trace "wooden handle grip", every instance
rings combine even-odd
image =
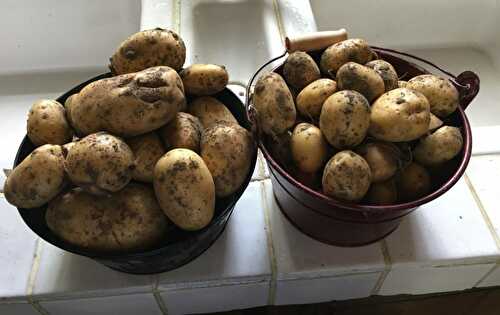
[[[309,51],[320,50],[326,48],[331,45],[336,43],[347,39],[347,31],[343,29],[332,31],[326,31],[311,33],[306,35],[293,38],[286,37],[285,42],[287,51],[290,53],[296,51]]]

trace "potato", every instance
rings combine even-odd
[[[435,115],[431,113],[430,114],[429,131],[432,131],[442,126],[444,122]]]
[[[315,120],[319,118],[324,101],[331,95],[336,92],[337,85],[335,81],[326,78],[322,78],[312,82],[303,89],[298,95],[296,99],[296,103],[297,109],[301,115]]]
[[[326,195],[346,201],[359,201],[364,197],[370,187],[371,179],[371,171],[367,162],[359,155],[349,150],[345,150],[337,153],[329,160],[324,169],[322,180],[322,185],[323,191]]]
[[[301,90],[306,86],[321,77],[319,68],[315,62],[310,55],[305,52],[299,51],[295,51],[288,56],[284,64],[283,69],[283,76],[286,82],[293,87],[299,90]]]
[[[156,199],[152,187],[135,183],[128,185],[122,190],[109,196],[95,196],[79,188],[75,188],[59,196],[50,202],[45,215],[47,225],[51,231],[64,241],[88,250],[106,252],[132,251],[149,249],[165,238],[169,222],[161,210]]]
[[[66,119],[69,124],[72,128],[73,124],[73,123],[71,120],[71,114],[70,112],[72,108],[72,102],[74,98],[77,94],[72,94],[65,100],[64,105]]]
[[[406,88],[398,88],[385,93],[372,104],[369,134],[377,139],[392,142],[402,142],[414,140],[424,135],[428,131],[430,119],[429,103],[423,94]]]
[[[406,88],[408,84],[408,82],[407,81],[399,80],[398,81],[398,88]]]
[[[118,48],[110,59],[110,68],[115,75],[137,72],[151,67],[160,66],[169,66],[177,71],[181,69],[185,61],[186,53],[185,45],[182,39],[179,35],[172,31],[159,28],[141,31],[132,35],[120,44]]]
[[[364,65],[376,71],[380,75],[384,82],[385,90],[386,92],[396,88],[398,88],[398,76],[396,71],[392,65],[388,61],[380,60],[374,60],[369,62]]]
[[[124,141],[105,132],[99,132],[85,137],[74,144],[67,154],[65,164],[65,168],[69,178],[74,184],[82,187],[92,193],[97,194],[103,194],[107,192],[115,192],[123,188],[130,181],[134,167],[134,156],[132,151]]]
[[[417,163],[413,162],[403,169],[399,176],[399,180],[397,184],[398,192],[399,197],[404,201],[412,201],[422,197],[426,195],[430,191],[431,187],[431,179],[429,174],[426,169]]]
[[[313,173],[322,168],[327,158],[328,150],[328,145],[324,138],[320,129],[312,124],[306,123],[299,123],[294,129],[291,139],[291,152],[296,166],[302,171],[308,173]]]
[[[459,100],[459,93],[453,84],[448,80],[438,76],[429,74],[417,76],[409,80],[408,83],[407,88],[421,92],[427,99],[430,105],[430,111],[437,116],[442,118],[446,117],[452,113],[457,109]]]
[[[185,101],[182,82],[179,76],[171,67],[154,67],[143,71],[99,80],[91,83],[81,90],[71,101],[70,120],[79,135],[86,135],[100,131],[107,131],[115,135],[128,137],[146,133],[159,128],[174,118],[179,109]]]
[[[132,171],[132,178],[136,180],[149,183],[153,183],[153,174],[156,163],[165,153],[166,151],[162,142],[157,134],[153,132],[141,135],[126,140],[126,141],[133,153],[135,158],[134,163],[134,168]]]
[[[414,150],[414,157],[417,162],[423,165],[435,165],[443,163],[452,159],[460,152],[463,146],[463,137],[458,127],[444,126],[435,131],[435,132],[422,138]]]
[[[374,205],[387,205],[396,203],[397,199],[397,188],[394,180],[392,179],[382,182],[372,183],[368,191],[367,196],[367,203]]]
[[[270,72],[260,77],[255,86],[254,94],[252,96],[253,104],[257,113],[259,125],[263,132],[269,135],[277,135],[283,133],[295,124],[296,116],[296,111],[291,92],[282,77],[278,73]]]
[[[382,77],[374,70],[363,65],[352,62],[348,62],[338,69],[336,78],[339,90],[353,90],[362,94],[370,103],[385,92],[385,86]]]
[[[207,128],[218,122],[222,122],[238,124],[237,120],[235,118],[226,106],[215,98],[207,96],[195,98],[189,105],[189,112],[198,118],[202,124],[203,128]]]
[[[72,140],[73,132],[66,118],[64,107],[58,102],[54,100],[39,100],[33,104],[29,112],[27,122],[27,134],[32,143],[37,146],[45,144],[57,144],[62,145]]]
[[[286,131],[285,133],[278,135],[274,137],[265,137],[266,145],[265,146],[269,153],[272,157],[280,166],[290,172],[293,167],[294,169],[294,162],[292,156],[291,149],[291,145],[292,131]]]
[[[180,76],[183,82],[186,94],[201,96],[202,95],[212,95],[224,90],[228,83],[229,78],[226,70],[224,66],[222,66],[211,64],[194,64],[180,71]]]
[[[364,158],[370,167],[372,176],[372,182],[382,182],[387,180],[395,174],[399,166],[399,151],[397,147],[389,143],[379,142],[372,142],[361,146],[355,151]]]
[[[215,192],[217,197],[226,197],[237,191],[241,186],[249,173],[255,148],[252,137],[249,131],[239,125],[220,123],[205,129],[201,143],[201,155],[212,175],[215,185]]]
[[[64,187],[66,183],[64,168],[64,157],[61,145],[53,145],[47,144],[37,148],[32,152],[18,165],[11,171],[6,180],[4,186],[4,193],[5,197],[10,204],[20,208],[34,208],[42,206],[56,196]]]
[[[200,153],[200,147],[201,137],[203,130],[203,126],[198,118],[190,114],[182,112],[176,114],[176,118],[169,123],[160,130],[160,133],[168,151],[175,148],[182,148],[189,149],[195,152]]]
[[[321,55],[320,67],[322,72],[329,75],[334,78],[337,71],[341,66],[350,61],[352,61],[361,64],[365,64],[371,60],[373,56],[373,53],[366,41],[362,39],[348,39],[330,46]]]
[[[365,97],[356,91],[344,90],[335,93],[326,99],[323,105],[319,121],[320,128],[327,141],[336,148],[342,149],[356,146],[362,142],[366,135],[369,127],[370,119],[370,107]]]
[[[210,223],[214,214],[215,204],[215,185],[211,174],[202,158],[194,152],[188,149],[173,149],[165,154],[156,164],[154,172],[154,187],[157,199],[163,211],[170,219],[173,223],[182,229],[192,231],[202,229]]]

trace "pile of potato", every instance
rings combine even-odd
[[[195,64],[183,69],[186,52],[183,40],[174,32],[160,28],[136,33],[124,41],[110,59],[113,76],[90,83],[78,93],[69,97],[63,105],[54,100],[38,100],[29,111],[27,123],[27,136],[37,148],[22,161],[8,176],[3,190],[9,203],[21,208],[38,208],[47,204],[46,221],[49,228],[63,240],[86,249],[100,251],[124,251],[148,249],[166,239],[171,222],[183,230],[194,231],[207,227],[214,215],[216,199],[230,196],[242,186],[250,171],[255,148],[251,133],[241,126],[226,106],[211,95],[222,91],[228,83],[228,73],[223,66],[208,64]],[[193,100],[187,105],[187,95]]]
[[[380,59],[363,39],[349,39],[333,44],[322,52],[319,64],[306,52],[298,51],[289,54],[282,68],[282,75],[272,72],[262,75],[256,83],[252,98],[260,129],[265,135],[266,146],[274,158],[297,179],[315,189],[320,189],[327,195],[340,200],[377,205],[393,204],[417,199],[429,193],[432,188],[432,172],[454,158],[462,150],[463,142],[460,130],[456,127],[443,125],[444,120],[457,109],[459,98],[458,90],[446,79],[430,74],[416,76],[407,82],[398,80],[398,74],[390,63]]]

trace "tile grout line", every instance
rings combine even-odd
[[[481,277],[473,286],[473,288],[478,287],[481,283],[482,282],[490,275],[499,268],[500,264],[497,262],[494,266]]]
[[[272,0],[273,6],[274,11],[277,22],[277,24],[280,35],[281,40],[283,45],[284,45],[286,36],[282,21],[281,13],[280,11],[278,1],[280,0]]]
[[[40,265],[40,261],[42,253],[43,246],[41,238],[37,238],[35,248],[35,253],[32,264],[28,280],[28,285],[26,294],[28,303],[38,312],[43,315],[47,315],[49,314],[38,302],[33,299],[33,294],[36,280],[38,272]]]
[[[158,289],[154,289],[152,293],[154,297],[159,308],[163,315],[168,315],[168,310],[165,303],[162,298]]]
[[[269,208],[267,195],[264,181],[260,183],[261,187],[262,199],[262,204],[264,212],[265,221],[266,229],[267,242],[271,268],[271,277],[269,285],[268,305],[274,305],[276,297],[277,275],[277,263],[275,254],[274,243],[272,237],[271,225],[270,218]]]
[[[175,32],[180,36],[181,14],[181,0],[173,0],[172,4],[173,20],[173,27]]]
[[[387,244],[385,240],[384,239],[379,242],[381,252],[382,252],[385,267],[371,292],[371,295],[379,295],[381,288],[387,277],[392,268],[392,260],[390,256]]]

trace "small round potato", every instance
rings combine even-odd
[[[64,168],[64,157],[61,145],[53,145],[47,144],[37,148],[32,152],[18,165],[14,168],[5,181],[4,192],[5,197],[10,204],[20,208],[34,208],[39,207],[46,203],[56,196],[64,187],[66,183]]]
[[[329,75],[334,78],[337,71],[341,66],[350,61],[352,61],[361,64],[365,64],[371,60],[374,55],[367,42],[362,39],[348,39],[341,42],[334,44],[326,49],[321,56],[320,67],[322,72]]]
[[[379,142],[371,142],[360,147],[355,151],[365,159],[370,167],[372,175],[372,182],[382,182],[387,180],[395,174],[399,167],[398,152],[399,151],[397,147],[389,143]]]
[[[269,135],[278,135],[283,133],[295,124],[296,116],[296,108],[290,91],[283,78],[278,73],[270,72],[259,78],[255,86],[254,94],[252,96],[253,103],[257,113],[259,125],[263,132]]]
[[[394,179],[390,179],[384,182],[372,183],[369,190],[367,194],[367,200],[369,204],[378,205],[385,205],[394,204],[397,200],[397,188]]]
[[[27,134],[33,144],[37,146],[45,144],[57,144],[62,145],[72,140],[73,132],[67,120],[64,107],[58,102],[54,100],[39,100],[33,104],[29,112],[27,122]]]
[[[315,120],[319,118],[324,101],[331,95],[336,92],[337,85],[335,81],[326,78],[322,78],[315,81],[306,86],[298,95],[296,99],[297,110],[304,116]]]
[[[417,199],[426,195],[430,191],[431,187],[431,179],[429,174],[427,170],[423,167],[417,163],[413,162],[406,167],[401,171],[397,185],[399,197],[404,201],[411,201]]]
[[[284,64],[283,69],[283,76],[286,82],[293,87],[298,90],[302,90],[307,85],[321,77],[319,68],[311,56],[304,52],[300,51],[297,51],[290,54],[287,58]]]
[[[408,82],[407,81],[399,80],[398,81],[398,88],[406,88],[408,84]]]
[[[385,90],[386,92],[396,88],[398,88],[398,76],[396,71],[392,65],[388,62],[383,60],[377,59],[379,60],[374,60],[369,62],[364,66],[366,66],[376,71],[380,75],[384,82]]]
[[[154,132],[141,135],[126,140],[126,141],[133,153],[135,158],[134,163],[135,167],[132,171],[132,178],[136,180],[149,183],[153,183],[153,174],[156,163],[164,154],[166,152],[160,137]]]
[[[417,76],[409,80],[408,83],[407,88],[421,92],[427,99],[430,105],[430,111],[437,116],[442,118],[446,117],[452,113],[457,109],[459,100],[459,93],[453,84],[448,80],[438,76],[429,74]]]
[[[214,123],[222,122],[238,124],[237,120],[235,118],[230,111],[224,104],[213,97],[207,96],[202,96],[204,97],[199,97],[193,100],[188,106],[190,114],[196,116],[200,121],[204,129],[211,127]]]
[[[182,68],[186,55],[186,49],[183,40],[175,32],[159,28],[146,30],[133,34],[123,42],[121,44],[113,55],[110,60],[110,68],[115,75],[135,72],[143,70],[147,68],[158,66],[168,66],[178,71]]]
[[[384,93],[385,87],[382,77],[374,70],[368,67],[352,62],[348,62],[338,69],[336,78],[339,90],[353,90],[362,94],[371,103],[378,97]]]
[[[229,78],[226,70],[224,66],[222,66],[211,64],[194,64],[180,71],[180,76],[183,82],[186,94],[201,96],[204,95],[212,95],[224,90],[228,83]]]
[[[67,155],[65,163],[65,169],[71,181],[75,184],[95,194],[104,194],[108,192],[116,192],[123,188],[130,181],[134,167],[134,155],[131,149],[124,141],[105,132],[99,132],[94,134],[89,135],[75,143]]]
[[[168,151],[175,148],[182,148],[189,149],[197,153],[201,152],[200,151],[201,136],[203,131],[203,126],[198,118],[190,114],[182,112],[178,112],[175,119],[165,126],[160,131],[160,133]]]
[[[366,135],[369,127],[370,119],[370,107],[365,97],[356,91],[344,90],[335,93],[326,99],[322,108],[319,125],[322,132],[328,142],[336,148],[341,149],[353,147],[358,145],[362,142]]]
[[[427,133],[429,127],[430,119],[429,103],[423,94],[406,88],[398,88],[385,93],[372,104],[369,134],[377,139],[392,142],[402,142],[415,140]]]
[[[215,204],[215,188],[212,176],[203,159],[193,151],[186,149],[173,149],[165,154],[156,164],[154,174],[154,187],[157,199],[163,211],[173,223],[182,229],[190,231],[200,230],[209,224],[214,214]]]
[[[252,137],[249,131],[239,125],[219,123],[205,129],[201,143],[201,155],[212,175],[215,185],[215,192],[217,197],[225,197],[230,195],[238,190],[246,179],[251,167],[254,150],[254,146]]]
[[[442,126],[443,125],[443,121],[437,117],[437,116],[432,113],[430,113],[430,120],[429,127],[429,131],[432,131]]]
[[[294,129],[291,140],[291,152],[296,166],[302,171],[308,173],[313,173],[322,168],[327,158],[328,150],[328,145],[323,136],[321,130],[317,127],[309,123],[299,123]]]
[[[459,153],[463,146],[463,140],[461,132],[457,127],[443,126],[431,134],[422,138],[414,150],[414,157],[417,162],[423,165],[437,165],[443,163],[452,159]]]

